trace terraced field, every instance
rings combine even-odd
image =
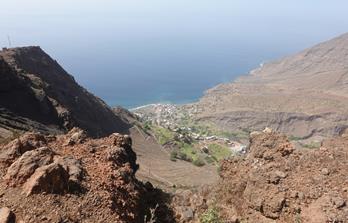
[[[170,161],[170,152],[165,150],[162,146],[158,144],[154,138],[146,135],[136,128],[131,128],[131,134],[133,141],[133,148],[137,154],[137,160],[140,165],[140,168],[137,173],[137,177],[143,180],[147,180],[159,187],[169,190],[177,188],[192,188],[206,184],[211,184],[217,181],[218,178],[217,167],[212,165],[206,165],[202,167],[197,167],[190,163],[182,160]]]

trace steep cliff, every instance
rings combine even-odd
[[[66,72],[62,67],[39,47],[23,47],[21,48],[13,48],[0,51],[0,105],[1,111],[0,116],[0,120],[3,136],[7,135],[14,131],[33,130],[38,130],[46,132],[57,132],[66,131],[76,126],[86,130],[89,135],[96,137],[104,136],[116,132],[126,133],[130,126],[126,119],[118,116],[102,100],[90,93],[85,89],[77,84],[73,77]]]

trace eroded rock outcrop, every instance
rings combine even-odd
[[[23,191],[28,195],[45,192],[50,193],[63,194],[69,190],[69,173],[58,163],[52,163],[47,165],[37,168],[32,176],[26,182],[23,187]]]
[[[14,162],[11,165],[7,170],[7,172],[4,178],[5,180],[10,182],[13,185],[19,185],[23,183],[34,173],[37,168],[50,164],[53,160],[54,152],[48,147],[42,147],[37,149],[25,152],[25,153]]]
[[[80,183],[82,179],[84,174],[83,172],[83,168],[82,164],[80,160],[77,160],[70,156],[60,157],[62,156],[55,156],[54,159],[55,159],[54,163],[58,165],[63,167],[66,173],[67,172],[69,177],[68,180],[68,186],[70,190],[78,190],[80,186]]]
[[[232,215],[236,215],[243,219],[249,219],[253,221],[264,222],[270,222],[275,219],[278,222],[294,222],[296,219],[305,222],[343,222],[347,220],[348,216],[348,208],[345,207],[345,202],[348,197],[345,191],[341,186],[346,181],[340,177],[344,176],[347,164],[344,160],[343,156],[348,155],[348,150],[345,148],[324,148],[309,150],[295,150],[285,136],[274,133],[265,133],[251,138],[251,145],[249,153],[245,159],[238,158],[223,162],[221,169],[221,180],[218,194],[221,204],[229,203],[228,207],[231,207],[234,213],[226,209],[222,210],[223,215],[228,218]],[[313,215],[320,216],[321,220],[316,219]],[[331,170],[321,171],[327,167]],[[308,209],[314,208],[312,214]],[[337,199],[337,205],[332,201]],[[331,175],[328,173],[332,171]]]
[[[0,163],[3,165],[8,165],[14,161],[17,158],[26,152],[43,146],[47,145],[47,141],[43,134],[29,132],[12,141],[8,144],[2,148],[0,155]]]
[[[147,184],[146,185],[136,179],[135,174],[138,168],[136,161],[136,155],[132,149],[132,141],[130,137],[116,133],[104,138],[92,139],[85,136],[81,130],[75,129],[65,135],[60,135],[55,137],[42,135],[34,137],[30,132],[31,137],[23,136],[0,148],[0,156],[9,158],[5,161],[9,166],[3,165],[1,169],[0,192],[0,206],[17,207],[14,211],[18,219],[27,222],[138,222],[144,223],[144,219],[156,219],[161,222],[173,222],[170,210],[162,200],[162,192]],[[14,156],[1,156],[8,153],[7,148],[12,148],[15,144],[15,151],[22,151]],[[18,144],[19,140],[21,145],[27,145],[24,152]],[[75,143],[66,143],[71,141],[72,137]]]
[[[176,212],[182,216],[182,211],[191,208],[195,214],[193,222],[197,222],[202,213],[215,208],[222,220],[237,222],[313,222],[346,222],[348,218],[348,208],[346,204],[348,198],[346,177],[348,166],[346,158],[348,154],[348,138],[344,137],[325,141],[320,149],[295,149],[285,136],[274,132],[253,134],[247,154],[234,157],[221,163],[220,172],[220,181],[215,187],[211,187],[205,194],[202,189],[195,193],[190,192],[190,197],[197,197],[194,202],[189,199],[184,200],[185,194],[179,193],[174,200],[174,207],[182,207]]]
[[[82,143],[86,140],[87,136],[86,132],[81,129],[75,127],[69,131],[67,135],[69,136],[66,142],[67,145],[73,145],[77,144]]]

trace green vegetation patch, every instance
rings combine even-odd
[[[249,137],[249,132],[247,131],[242,130],[238,131],[228,131],[220,130],[215,124],[211,123],[205,124],[199,123],[195,123],[191,122],[189,126],[193,131],[194,132],[204,136],[216,136],[231,139],[248,139]]]
[[[189,143],[183,143],[177,142],[178,147],[179,149],[171,152],[171,154],[170,158],[173,162],[176,159],[184,160],[192,163],[197,166],[202,166],[208,163],[209,164],[217,163],[222,159],[230,157],[232,154],[232,152],[229,147],[215,143],[209,144],[208,147],[210,153],[209,155],[205,154],[202,154],[197,147],[195,143],[187,144]]]
[[[197,151],[196,150],[193,144],[182,143],[182,145],[180,147],[180,152],[186,155],[188,159],[189,158],[192,161],[196,160],[198,157]]]
[[[321,144],[320,142],[311,142],[307,144],[305,144],[301,145],[305,148],[311,149],[315,149],[320,148]]]
[[[173,150],[170,154],[170,160],[175,162],[177,158],[178,154],[176,150]]]
[[[192,163],[196,166],[200,167],[205,165],[205,162],[203,157],[200,156],[198,157],[194,160],[193,161]]]
[[[208,164],[212,164],[218,162],[218,161],[215,157],[208,155],[210,156],[206,156],[205,159],[205,160]]]
[[[143,129],[147,134],[148,132],[149,131],[150,131],[152,127],[151,122],[147,121],[143,124]]]
[[[175,136],[175,133],[168,129],[156,126],[153,126],[152,129],[158,142],[162,145],[163,145],[169,142],[174,140]]]
[[[208,145],[209,155],[205,154],[201,152],[199,146],[198,141],[192,139],[187,142],[182,141],[178,137],[178,133],[166,128],[157,125],[153,125],[149,122],[144,122],[142,128],[147,132],[152,131],[155,137],[159,144],[164,145],[170,142],[174,149],[170,154],[170,160],[175,161],[178,159],[187,161],[192,163],[197,166],[202,166],[206,164],[215,164],[219,162],[219,161],[232,155],[232,152],[228,146],[222,144],[214,143]],[[211,136],[213,135],[228,138],[238,137],[242,138],[247,136],[247,133],[241,132],[235,133],[221,131],[217,130],[212,124],[204,124],[204,125],[192,122],[188,117],[185,123],[193,130],[191,131],[202,135]],[[179,133],[183,135],[190,133],[183,130]]]
[[[290,141],[298,141],[304,139],[301,137],[291,135],[288,137]]]
[[[181,143],[177,142],[178,144],[179,149],[177,150],[172,151],[170,157],[171,160],[174,161],[177,159],[178,159],[190,162],[195,165],[198,166],[203,166],[206,164],[205,157],[195,148],[195,144]]]
[[[220,219],[218,212],[218,209],[214,207],[215,208],[210,208],[205,212],[201,215],[200,219],[200,223],[222,223],[221,217]]]
[[[232,152],[229,147],[222,145],[214,143],[210,144],[209,143],[208,148],[210,153],[212,157],[217,158],[215,159],[219,161],[232,155]]]

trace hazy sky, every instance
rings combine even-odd
[[[122,104],[126,106],[133,106],[138,104],[166,100],[179,102],[198,98],[204,90],[220,82],[232,80],[236,75],[243,74],[260,63],[265,61],[296,52],[304,48],[348,31],[348,0],[190,0],[58,0],[4,0],[1,4],[0,23],[0,46],[7,46],[7,35],[11,36],[12,46],[39,45],[52,56],[59,61],[68,72],[73,74],[79,82],[111,104]]]

